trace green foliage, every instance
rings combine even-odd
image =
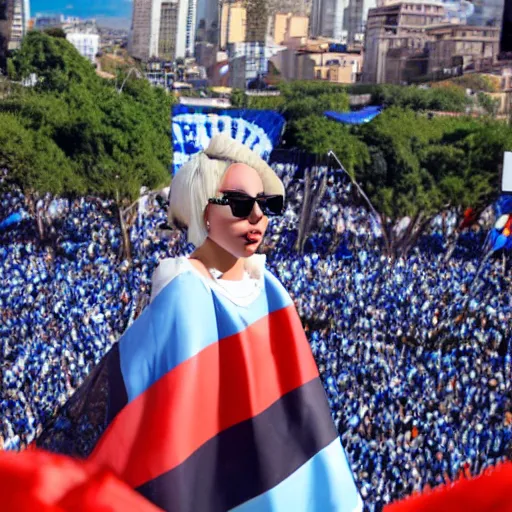
[[[293,125],[294,136],[300,148],[313,154],[322,156],[326,156],[329,151],[333,150],[343,163],[346,169],[349,173],[354,174],[355,170],[362,167],[370,162],[370,157],[366,145],[356,137],[350,133],[348,128],[336,122],[320,116],[310,115],[310,116],[297,120]]]
[[[264,110],[274,110],[278,111],[282,110],[285,102],[284,98],[281,94],[280,96],[247,96],[245,109],[246,108]]]
[[[499,83],[496,83],[496,79],[487,75],[479,74],[466,74],[464,75],[439,84],[442,86],[447,83],[466,89],[471,89],[472,91],[491,92],[499,92]]]
[[[371,94],[372,98],[371,100],[372,104],[388,107],[394,106],[402,108],[409,108],[416,111],[431,110],[460,112],[464,112],[470,101],[466,96],[465,92],[461,87],[451,86],[436,88],[422,88],[415,86],[383,85],[362,85],[349,87],[350,94]]]
[[[54,194],[85,192],[84,184],[77,174],[72,163],[53,140],[41,133],[25,128],[16,116],[8,113],[0,113],[0,121],[2,128],[0,132],[0,167],[9,170],[4,184],[7,188],[13,185],[19,186],[28,193],[35,191],[42,193],[50,192]]]
[[[301,95],[289,100],[285,97],[282,99],[284,100],[282,112],[286,119],[292,121],[304,118],[312,115],[321,116],[328,110],[341,111],[345,111],[349,110],[349,100],[348,95],[344,92],[338,92],[336,93],[323,93],[317,96]]]
[[[11,80],[16,80],[17,76],[16,68],[12,60],[13,59],[8,58],[7,60],[6,67],[7,77]]]
[[[37,74],[39,81],[35,88],[22,90],[0,102],[0,113],[9,121],[11,129],[2,135],[7,148],[15,148],[17,137],[23,138],[23,146],[30,149],[26,157],[21,153],[19,162],[37,162],[27,170],[18,172],[16,167],[13,149],[5,150],[5,165],[12,179],[39,192],[50,191],[61,194],[72,194],[77,191],[106,197],[133,200],[138,197],[142,186],[153,189],[168,183],[172,157],[170,139],[170,111],[173,99],[161,89],[153,88],[145,80],[127,80],[122,93],[118,93],[113,83],[99,78],[88,61],[82,58],[68,42],[39,32],[30,32],[13,61],[21,78],[32,72]],[[43,149],[51,158],[47,161],[42,158]],[[24,174],[28,179],[22,183]]]
[[[430,119],[426,116],[407,109],[390,108],[368,125],[358,131],[358,136],[368,145],[370,158],[369,163],[360,170],[358,177],[377,209],[389,218],[395,220],[405,215],[413,216],[421,212],[426,218],[447,207],[479,207],[489,204],[499,191],[498,170],[505,150],[512,147],[512,131],[506,124],[462,118],[447,118],[437,117]]]
[[[246,108],[247,106],[247,97],[243,89],[233,89],[230,98],[231,103],[233,108]]]
[[[346,92],[346,87],[342,85],[328,82],[316,81],[293,81],[291,82],[284,82],[279,85],[279,89],[284,96],[288,99],[311,96],[318,96],[324,94],[333,94]]]
[[[64,39],[66,39],[66,34],[62,28],[58,27],[53,27],[45,30],[44,29],[44,33],[52,37]]]
[[[491,116],[495,116],[498,112],[499,104],[499,100],[493,98],[488,94],[484,92],[478,92],[477,97],[478,105],[482,108],[487,115]]]
[[[75,48],[65,39],[53,37],[45,33],[37,31],[30,31],[24,39],[21,48],[13,57],[13,61],[16,71],[16,75],[20,78],[25,78],[32,73],[36,74],[38,78],[36,89],[40,91],[50,91],[56,93],[65,92],[72,84],[81,83],[92,89],[99,83],[94,69],[90,62],[81,56]]]

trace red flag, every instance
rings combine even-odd
[[[48,453],[33,449],[19,453],[13,452],[0,452],[0,477],[1,511],[6,512],[63,512],[67,511],[80,512],[157,512],[161,510],[123,483],[110,472],[93,466],[89,463],[79,461],[63,456]]]
[[[387,506],[383,512],[512,512],[512,497],[510,491],[512,487],[512,463],[508,462],[490,469],[478,477],[467,479],[463,478],[452,484],[439,486],[428,492],[410,497],[402,501]]]

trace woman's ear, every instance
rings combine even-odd
[[[204,223],[206,227],[206,228],[208,232],[210,228],[210,224],[208,220],[208,216],[209,204],[205,208],[203,216]]]

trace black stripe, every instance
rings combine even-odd
[[[107,362],[108,370],[108,386],[109,390],[108,395],[108,408],[106,421],[108,426],[122,409],[128,404],[128,396],[121,369],[120,362],[119,344],[117,342],[112,348]]]
[[[217,512],[226,511],[276,486],[335,439],[337,435],[330,413],[326,397],[320,379],[317,378],[282,397],[269,408],[259,415],[225,430],[207,442],[179,466],[136,489],[155,504],[167,511],[180,512]]]
[[[36,446],[52,452],[80,458],[87,458],[95,447],[98,441],[117,414],[128,402],[127,394],[122,375],[120,365],[119,347],[117,342],[108,353],[92,371],[83,383],[44,428],[42,433],[35,442]]]

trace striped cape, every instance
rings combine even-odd
[[[51,451],[83,458],[112,469],[118,477],[162,509],[179,512],[331,511],[350,512],[362,510],[362,503],[343,449],[332,421],[326,397],[310,348],[291,298],[276,278],[264,269],[262,291],[247,307],[239,306],[207,283],[189,263],[187,269],[175,272],[139,316],[37,439],[36,446]]]

